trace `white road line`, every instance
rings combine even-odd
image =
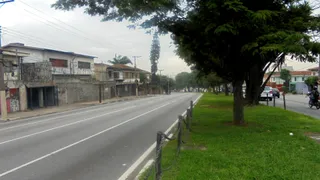
[[[100,107],[102,108],[98,108],[86,111],[82,111],[77,113],[72,113],[65,115],[55,117],[44,120],[40,120],[35,122],[27,123],[23,124],[10,127],[0,129],[0,133],[2,131],[13,129],[15,128],[27,126],[36,124],[41,123],[47,122],[53,120],[62,118],[70,116],[82,114],[90,112],[99,111],[97,110],[105,109],[105,107]]]
[[[139,179],[142,174],[143,173],[147,170],[148,170],[151,165],[153,164],[154,160],[152,159],[148,161],[139,173],[139,175],[133,180],[139,180]]]
[[[106,129],[88,137],[71,144],[62,148],[45,155],[34,160],[28,162],[24,164],[12,169],[7,171],[0,174],[0,178],[5,176],[18,170],[22,168],[37,162],[51,156],[60,152],[67,149],[72,147],[83,142],[93,138],[99,135],[109,131],[120,126],[132,121],[138,118],[155,111],[166,106],[170,105],[172,103],[167,103],[163,105],[139,115],[125,121],[116,125]]]
[[[31,134],[23,136],[9,140],[1,142],[0,141],[0,145],[6,144],[11,142],[27,138],[33,136],[41,134],[58,129],[63,128],[76,124],[84,122],[100,117],[110,114],[122,111],[133,108],[133,107],[137,107],[136,106],[133,106],[119,110],[106,113],[96,116],[95,116],[78,121],[77,121],[63,125],[52,128],[46,130]]]
[[[19,125],[9,127],[0,129],[0,132],[16,128],[23,127],[36,124],[43,123],[53,120],[62,118],[70,116],[77,115],[89,112],[92,112],[106,108],[106,106],[102,106],[104,107],[99,107],[94,109],[90,108],[92,110],[77,112],[79,113],[71,113],[73,111],[77,111],[75,110],[67,111],[59,113],[60,114],[69,112],[69,114],[64,115],[60,116],[53,117],[45,120],[41,120],[34,122],[27,123]],[[130,101],[132,102],[128,102],[120,104],[118,105],[123,105],[135,102],[137,101]],[[147,99],[140,99],[138,100],[144,101]],[[82,109],[86,109],[84,108],[79,108],[78,111]],[[147,103],[151,103],[154,101],[151,101]],[[44,117],[46,116],[50,116],[48,115],[44,115]],[[25,118],[28,119],[33,119],[31,118]],[[49,114],[52,115],[54,114]],[[34,116],[33,118],[35,118]]]
[[[127,180],[127,179],[136,169],[139,165],[145,161],[147,157],[151,154],[154,149],[155,151],[156,146],[156,142],[154,142],[132,165],[120,176],[118,180]],[[178,118],[165,132],[165,134],[167,134],[175,127],[178,122]],[[196,105],[203,94],[202,94],[194,101],[194,105]],[[184,111],[182,114],[182,116],[185,116],[187,112],[188,111]],[[191,106],[187,107],[190,108],[190,107]]]

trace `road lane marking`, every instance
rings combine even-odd
[[[119,110],[106,113],[96,116],[95,116],[78,121],[77,121],[63,125],[52,128],[35,133],[23,136],[9,140],[1,142],[0,141],[0,145],[6,144],[11,142],[27,138],[33,136],[41,134],[58,129],[70,126],[76,124],[84,122],[100,117],[110,114],[122,111],[133,108],[133,107],[137,107],[136,106],[133,106]]]
[[[59,115],[55,117],[50,118],[45,120],[41,120],[34,122],[26,123],[19,125],[9,127],[0,129],[0,132],[16,128],[23,127],[36,124],[43,123],[53,120],[62,118],[70,116],[77,115],[85,113],[92,112],[106,108],[106,106],[102,106],[104,107],[100,107],[93,109],[90,108],[91,110],[84,111],[73,113],[70,112],[75,111],[77,110],[65,111],[67,112],[62,112],[60,113],[65,113],[69,112],[71,114],[68,114],[60,116]],[[140,101],[145,101],[149,102],[147,104],[155,102],[147,98],[145,99],[141,99],[137,100],[137,101],[130,101],[125,103],[117,104],[118,105],[123,105],[131,103],[136,103]],[[31,118],[25,118],[28,119],[33,119]],[[48,115],[43,115],[46,116],[50,116]],[[82,108],[78,109],[81,110]],[[52,115],[54,114],[49,114]],[[83,109],[85,109],[84,107]],[[34,116],[33,118],[35,118]]]
[[[136,169],[136,168],[140,166],[152,152],[153,151],[155,150],[156,146],[156,142],[154,142],[137,160],[120,176],[118,180],[127,180],[127,179]],[[178,118],[165,132],[165,134],[167,134],[175,127],[178,122]],[[203,94],[202,94],[197,97],[198,98],[194,101],[194,105],[196,105]],[[187,112],[188,111],[184,111],[182,114],[182,116],[185,116]],[[187,107],[190,108],[190,107],[191,106]]]
[[[44,159],[60,152],[67,149],[72,147],[83,142],[93,138],[99,135],[109,131],[113,129],[123,125],[136,119],[150,113],[162,108],[171,104],[172,103],[167,103],[163,105],[151,110],[139,115],[127,120],[123,122],[106,129],[88,137],[80,140],[76,142],[62,148],[52,152],[43,156],[28,162],[17,167],[9,170],[0,174],[0,178],[5,176],[18,170],[32,164]]]

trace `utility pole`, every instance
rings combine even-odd
[[[134,61],[134,65],[135,73],[134,72],[135,76],[136,90],[136,96],[138,96],[138,82],[136,68],[136,59],[142,57],[140,56],[133,56]]]
[[[4,81],[4,57],[1,49],[0,54],[0,60],[1,58],[0,65],[0,92],[1,110],[1,116],[2,120],[6,121],[7,119],[7,112],[6,95],[6,89]],[[1,29],[1,25],[0,28],[0,47],[2,47],[1,40],[2,33]]]
[[[160,80],[159,84],[160,92],[161,95],[161,72],[165,70],[158,70],[160,73],[159,82]]]
[[[169,83],[170,79],[168,77],[168,90],[167,94],[169,95]]]
[[[7,112],[6,95],[6,89],[4,81],[4,57],[1,49],[0,51],[0,58],[2,62],[0,62],[0,92],[1,110],[1,116],[2,120],[7,120]],[[10,2],[14,2],[14,0],[4,0],[0,2],[0,8],[5,5],[5,4]],[[0,49],[2,46],[1,40],[2,34],[2,29],[0,25]]]

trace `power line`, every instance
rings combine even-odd
[[[65,25],[70,27],[75,30],[76,30],[81,33],[86,34],[86,33],[73,26],[66,23],[54,17],[49,15],[42,11],[36,8],[31,6],[32,5],[29,5],[23,1],[21,0],[17,1],[39,12],[47,16],[48,17],[49,17],[56,20],[57,21],[64,24]]]
[[[9,36],[16,37],[17,38],[26,40],[37,44],[43,45],[44,43],[40,41],[34,39],[30,39],[30,38],[15,34],[12,33],[8,31],[5,31],[5,34]]]
[[[80,37],[100,45],[103,46],[105,46],[102,43],[94,40],[85,36],[78,34],[77,34],[74,32],[70,30],[65,28],[54,22],[53,22],[41,17],[34,13],[22,7],[19,7],[19,8],[28,13],[32,15],[34,15],[29,17],[34,18],[33,16],[38,17],[37,18],[39,19],[37,19],[36,20],[45,24],[48,26],[49,26],[58,30],[60,30],[68,33],[72,35]],[[39,20],[40,19],[42,20]],[[45,21],[42,21],[43,20]]]
[[[24,37],[29,39],[33,39],[39,42],[50,45],[50,46],[59,47],[59,46],[54,43],[50,42],[47,41],[47,40],[34,36],[24,33],[23,33],[19,31],[14,30],[4,27],[3,26],[3,30],[6,32],[17,35],[18,36]]]

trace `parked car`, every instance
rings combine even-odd
[[[262,100],[266,100],[269,99],[267,100],[272,101],[273,97],[273,91],[272,87],[268,86],[265,86],[264,90],[263,91],[260,95],[260,99]]]
[[[278,98],[280,98],[280,92],[277,88],[273,88],[272,91],[273,91],[273,95]]]

